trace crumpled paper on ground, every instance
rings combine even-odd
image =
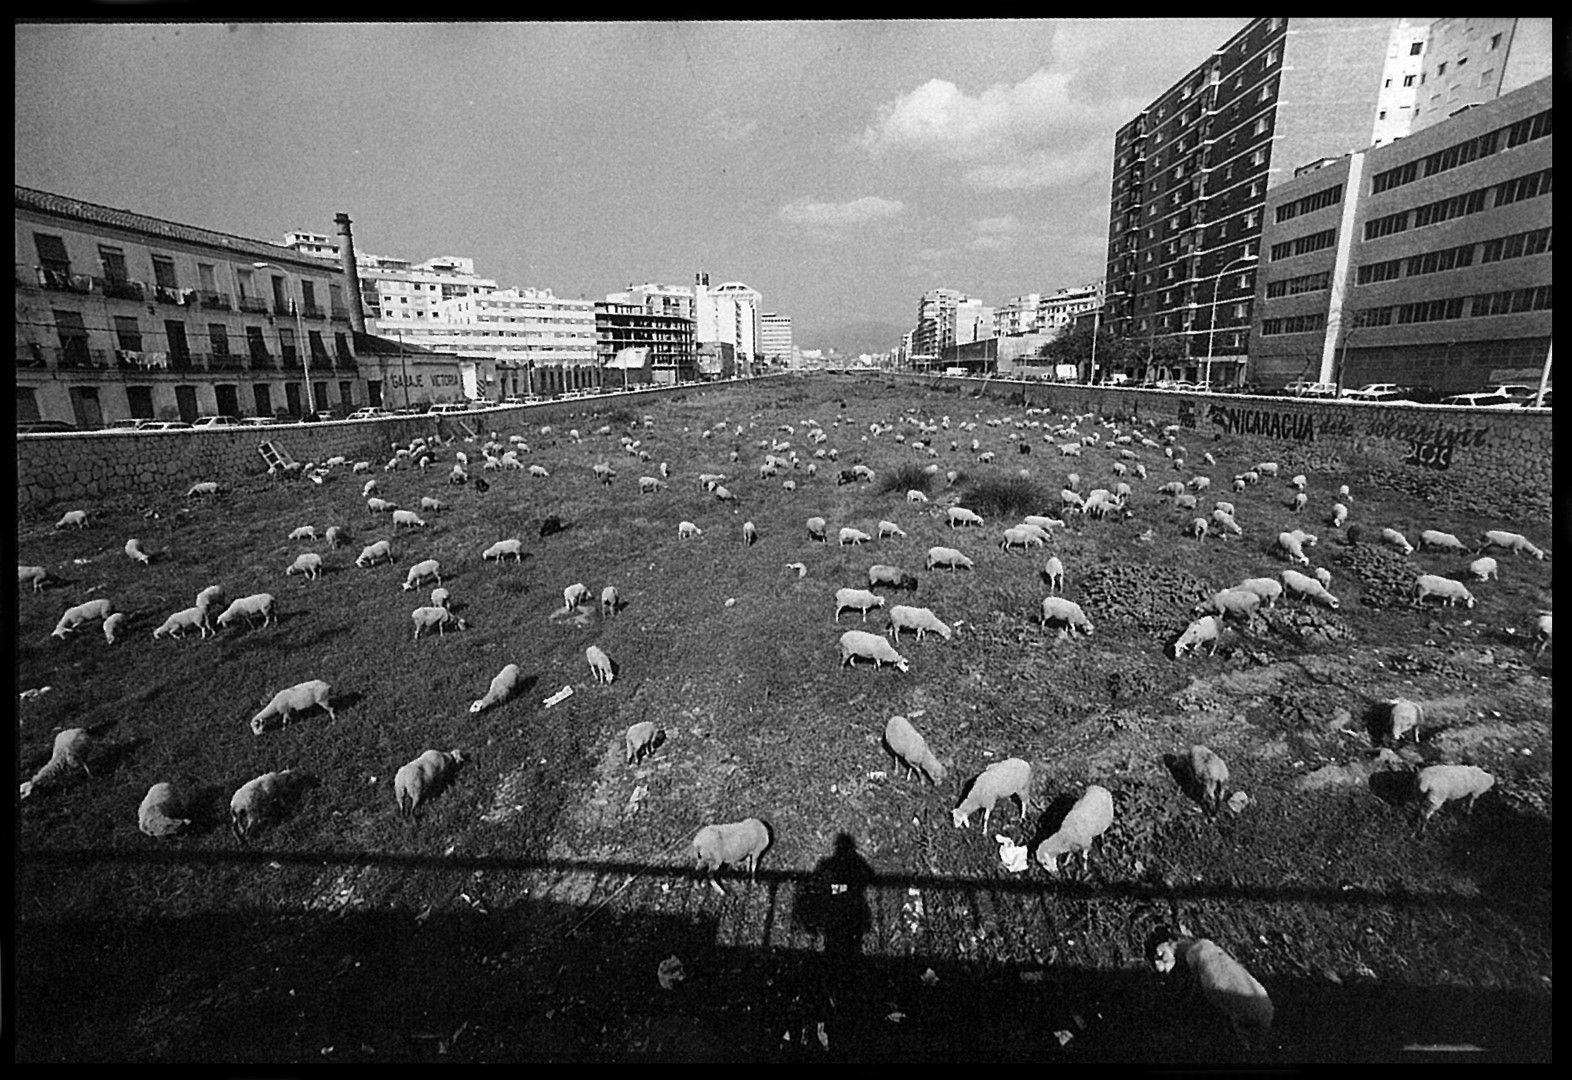
[[[1000,858],[1006,869],[1013,873],[1023,872],[1027,867],[1028,848],[1021,846],[1017,846],[1008,835],[997,834],[995,838],[1000,844]]]

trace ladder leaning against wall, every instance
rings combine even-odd
[[[271,441],[264,440],[259,443],[258,452],[268,467],[267,471],[270,476],[276,476],[293,468],[296,464],[293,458],[285,451],[274,446]]]

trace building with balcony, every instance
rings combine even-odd
[[[126,418],[194,420],[198,415],[301,415],[313,400],[319,411],[351,409],[367,401],[366,383],[358,368],[341,267],[277,245],[173,222],[16,185],[15,194],[17,418],[61,420],[87,430]]]
[[[944,349],[957,343],[957,315],[960,305],[969,301],[965,293],[948,288],[939,288],[925,292],[919,301],[916,324],[912,337],[912,354],[936,359]]]
[[[732,346],[735,358],[743,373],[749,373],[754,362],[760,358],[759,343],[762,295],[742,282],[727,282],[711,288],[707,272],[696,275],[694,295],[695,343],[724,343]]]
[[[496,280],[476,276],[473,258],[445,256],[414,263],[404,259],[356,251],[355,266],[360,284],[362,307],[370,330],[387,335],[409,324],[437,318],[437,305],[445,301],[478,293],[495,292],[498,287]],[[296,230],[285,235],[285,246],[303,254],[336,261],[340,259],[340,246],[336,237]]]
[[[1190,359],[1185,376],[1194,378],[1203,358],[1216,350],[1215,381],[1236,381],[1248,355],[1255,273],[1267,191],[1292,179],[1295,166],[1370,145],[1385,78],[1410,79],[1412,58],[1425,52],[1425,29],[1416,23],[1395,50],[1398,20],[1369,18],[1256,18],[1120,129],[1115,136],[1106,282],[1108,326],[1122,338],[1176,338]]]
[[[1036,332],[1039,327],[1039,308],[1041,300],[1041,293],[1034,293],[1012,298],[994,312],[993,337],[1012,337]]]
[[[1419,77],[1412,130],[1416,131],[1441,122],[1461,110],[1479,105],[1550,76],[1553,51],[1552,27],[1550,18],[1499,18],[1461,17],[1435,20]]]
[[[797,366],[794,362],[794,350],[791,317],[776,313],[761,313],[760,318],[760,345],[761,355],[766,361],[784,366]]]
[[[623,350],[642,349],[644,362],[640,368],[625,370],[625,377],[632,383],[647,382],[667,384],[697,379],[693,320],[685,315],[669,313],[681,309],[681,305],[668,306],[658,293],[647,296],[637,296],[631,292],[609,294],[606,300],[594,304],[597,361],[603,372]],[[611,385],[621,385],[621,376],[604,376]]]
[[[1051,338],[1056,337],[1074,324],[1075,319],[1084,314],[1101,310],[1104,304],[1104,283],[1100,281],[1080,286],[1062,288],[1042,297],[1039,303],[1037,322],[1039,330]]]
[[[1551,345],[1552,94],[1550,77],[1392,142],[1321,163],[1268,193],[1262,260],[1256,275],[1250,380],[1270,388],[1300,378],[1354,386],[1383,381],[1455,394],[1502,381],[1537,380]]]

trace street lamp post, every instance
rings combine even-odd
[[[297,338],[297,347],[300,351],[302,359],[307,399],[308,414],[314,416],[317,411],[309,364],[309,344],[305,336],[301,313],[295,295],[290,295],[290,306],[296,322]],[[262,260],[252,263],[257,268],[271,267],[286,274],[286,281],[289,272],[282,267]]]
[[[1258,261],[1258,255],[1246,254],[1225,265],[1214,277],[1213,298],[1211,302],[1208,337],[1208,347],[1203,382],[1209,391],[1211,387],[1211,368],[1215,335],[1215,325],[1218,293],[1221,279],[1236,264],[1249,263]]]

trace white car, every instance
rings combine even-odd
[[[433,404],[429,410],[430,415],[447,415],[467,413],[471,411],[470,406],[465,402],[440,402]]]
[[[383,409],[378,407],[368,406],[356,410],[349,414],[346,419],[355,420],[378,418],[390,415]]]
[[[190,426],[197,429],[208,429],[224,427],[235,427],[242,426],[242,421],[237,417],[216,415],[200,417]]]

